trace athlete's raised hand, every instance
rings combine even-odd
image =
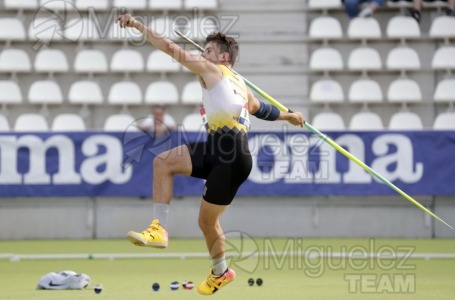
[[[129,14],[125,14],[123,15],[119,15],[116,19],[115,23],[117,24],[118,23],[121,28],[134,27],[134,28],[137,26],[138,22],[136,19]]]

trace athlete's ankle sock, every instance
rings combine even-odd
[[[158,219],[161,226],[165,228],[167,228],[167,222],[169,213],[169,209],[170,205],[169,204],[161,203],[154,203],[154,219]]]
[[[216,259],[212,258],[212,274],[216,276],[221,276],[227,270],[227,266],[225,258],[225,256]]]

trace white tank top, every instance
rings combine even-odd
[[[202,88],[203,100],[204,109],[200,111],[203,116],[204,125],[206,126],[208,133],[239,132],[247,133],[250,126],[248,107],[247,89],[242,77],[222,64],[218,66],[223,75],[222,80],[209,89]]]

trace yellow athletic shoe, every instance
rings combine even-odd
[[[168,245],[168,233],[160,224],[158,219],[154,219],[150,225],[147,229],[140,233],[132,231],[128,231],[128,240],[132,243],[138,246],[142,246],[156,248],[166,248]]]
[[[221,276],[217,276],[213,275],[211,271],[207,279],[199,284],[198,289],[197,289],[200,294],[205,295],[211,295],[213,294],[226,285],[234,280],[236,275],[233,269],[228,268]]]

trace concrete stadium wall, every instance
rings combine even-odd
[[[453,237],[453,233],[404,199],[399,197],[317,197],[295,198],[254,198],[238,197],[223,216],[222,224],[225,231],[240,231],[255,237],[349,237],[414,238],[436,238]],[[153,205],[151,199],[123,198],[1,198],[0,203],[0,240],[42,239],[124,238],[129,230],[141,231],[150,223],[153,216]],[[197,222],[200,199],[195,197],[172,200],[169,221],[169,232],[172,237],[192,238],[202,237]],[[455,198],[417,198],[421,203],[453,225],[455,221]]]

